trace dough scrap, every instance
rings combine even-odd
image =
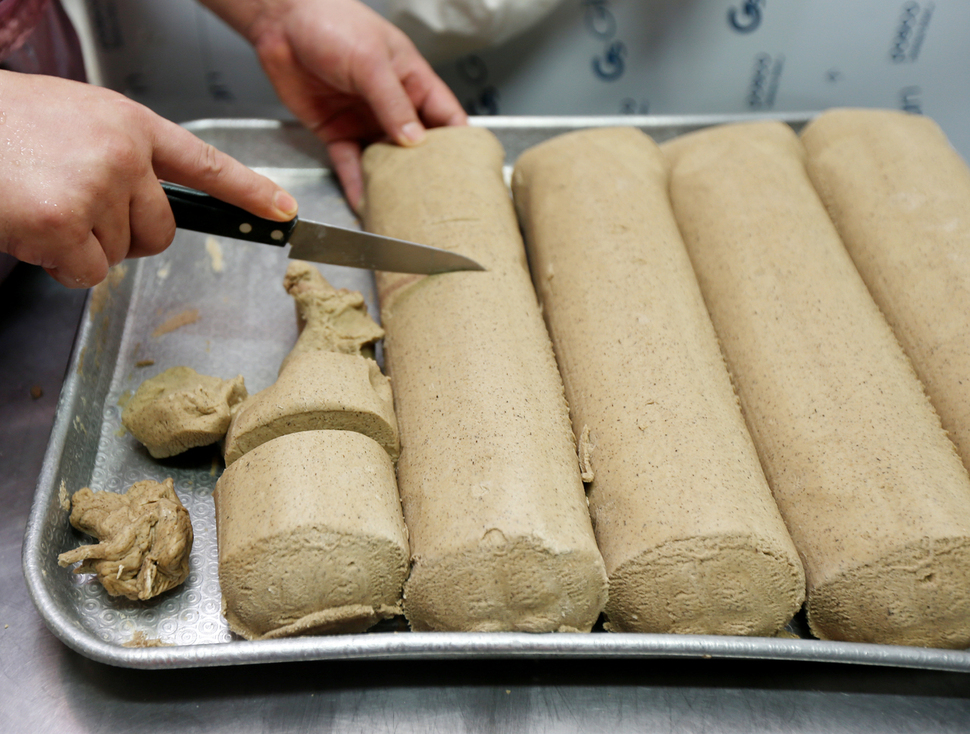
[[[175,493],[173,478],[168,478],[163,483],[147,480],[136,482],[123,494],[104,491],[94,492],[86,486],[73,495],[70,522],[76,528],[98,539],[100,543],[82,546],[58,556],[59,565],[64,567],[82,561],[74,573],[96,573],[99,580],[110,595],[126,597],[133,600],[147,600],[181,584],[189,574],[189,558],[193,542],[193,532],[189,514]]]
[[[129,432],[146,447],[153,458],[170,457],[192,448],[212,444],[223,438],[229,427],[233,410],[248,396],[242,375],[229,380],[200,374],[188,367],[178,365],[142,383],[123,409],[122,423]]]

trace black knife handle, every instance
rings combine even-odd
[[[172,209],[177,227],[189,230],[225,237],[281,246],[287,242],[298,220],[297,216],[286,223],[260,218],[236,206],[226,203],[200,191],[167,182],[161,182]]]

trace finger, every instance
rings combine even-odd
[[[44,268],[49,275],[67,288],[86,288],[94,286],[104,280],[108,271],[108,262],[101,245],[92,232],[85,239],[73,246],[65,247],[59,243],[53,265]]]
[[[381,59],[364,71],[359,82],[359,92],[371,107],[376,118],[389,137],[400,145],[410,146],[420,143],[425,137],[425,128],[419,118],[414,104],[389,60]]]
[[[346,197],[353,211],[357,212],[363,195],[363,182],[361,164],[361,151],[359,143],[353,140],[340,140],[328,143],[328,153]]]
[[[167,248],[175,237],[176,225],[172,210],[164,191],[155,177],[141,179],[132,192],[129,213],[131,232],[131,242],[127,257],[134,258],[155,255]]]
[[[425,125],[429,127],[461,125],[467,124],[467,114],[452,91],[418,53],[406,60],[411,69],[401,75],[402,83]]]
[[[429,127],[466,125],[469,117],[451,90],[436,74],[434,79],[430,81],[430,86],[423,95],[411,93],[410,84],[410,78],[405,81],[405,87],[411,95],[425,124]],[[421,86],[428,84],[428,80],[421,80]]]
[[[166,180],[201,190],[223,201],[240,207],[258,216],[278,221],[293,219],[297,212],[297,204],[291,195],[268,178],[255,172],[213,146],[204,142],[183,128],[159,117],[156,121],[152,163],[156,174]]]
[[[387,137],[374,116],[373,112],[366,102],[358,98],[349,102],[344,106],[333,110],[329,116],[309,128],[328,145],[333,142],[344,140],[351,140],[372,142]]]
[[[109,267],[117,264],[124,260],[128,252],[130,244],[129,211],[129,203],[125,197],[110,196],[105,197],[98,208],[97,218],[92,229],[93,234],[104,254]]]

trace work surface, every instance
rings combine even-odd
[[[64,646],[48,632],[28,597],[21,569],[21,548],[26,520],[54,417],[56,403],[86,295],[64,289],[35,267],[19,266],[0,288],[0,606],[0,731],[7,733],[134,731],[279,732],[535,732],[762,731],[809,732],[872,731],[967,731],[970,727],[970,675],[846,665],[711,660],[527,660],[293,663],[153,672],[122,669],[92,662]]]

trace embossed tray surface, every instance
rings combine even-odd
[[[245,642],[230,632],[222,616],[212,491],[223,467],[217,447],[198,448],[173,459],[155,460],[120,426],[121,407],[142,381],[178,364],[227,379],[241,373],[251,394],[270,385],[297,335],[293,303],[281,286],[288,259],[276,248],[180,231],[170,249],[156,257],[127,262],[90,294],[58,406],[25,537],[23,565],[29,592],[44,621],[58,638],[82,654],[102,662],[136,668],[170,668],[318,659],[345,659],[622,656],[627,657],[727,657],[840,662],[970,671],[970,652],[810,640],[798,617],[788,626],[795,639],[639,634],[412,633],[402,620],[391,620],[364,634]],[[60,498],[88,485],[95,490],[123,491],[138,480],[174,478],[176,492],[191,514],[195,536],[189,577],[182,586],[145,603],[110,597],[92,575],[77,575],[57,565],[57,555],[90,540],[71,528]],[[197,135],[278,181],[299,199],[303,216],[343,226],[358,227],[328,170],[323,146],[298,125],[259,120],[209,120],[186,125]],[[509,165],[526,148],[562,132],[591,126],[636,125],[659,141],[699,128],[746,117],[477,118],[472,123],[492,128],[506,147]],[[332,285],[362,291],[373,315],[378,314],[372,273],[343,267],[319,266]],[[169,317],[196,310],[199,319],[162,335],[155,331]],[[780,117],[797,129],[811,116]],[[131,647],[137,641],[158,641],[162,647]]]

